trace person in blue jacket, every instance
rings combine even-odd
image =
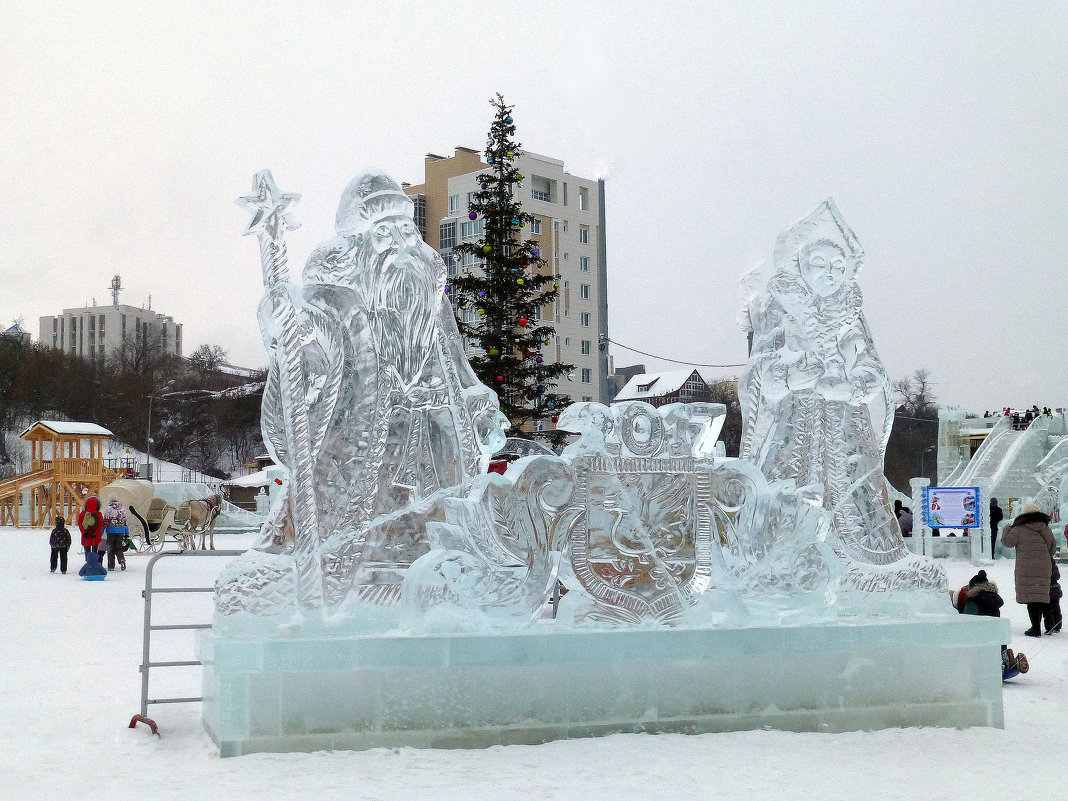
[[[114,570],[117,559],[122,571],[126,570],[125,550],[124,541],[129,532],[125,509],[115,496],[110,496],[108,507],[103,511],[109,570]]]
[[[86,561],[79,571],[79,575],[88,580],[102,580],[106,578],[107,570],[103,567],[98,551],[89,551],[86,555]]]

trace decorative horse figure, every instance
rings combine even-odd
[[[214,528],[218,517],[222,510],[222,500],[220,495],[216,493],[199,500],[188,500],[188,521],[186,525],[185,547],[189,550],[196,550],[195,536],[199,531],[200,537],[200,550],[206,550],[206,540],[209,548],[214,551]]]

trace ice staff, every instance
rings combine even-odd
[[[285,231],[300,226],[287,212],[300,198],[300,194],[282,193],[277,187],[269,170],[264,170],[254,175],[252,193],[235,201],[253,212],[253,218],[245,234],[257,234],[259,242],[265,292],[260,311],[261,331],[279,382],[285,452],[282,458],[290,477],[289,511],[294,530],[294,554],[298,605],[303,610],[320,609],[323,601],[322,587],[323,583],[317,515],[313,486],[313,457],[301,354],[300,323],[288,280],[287,254],[285,242]]]

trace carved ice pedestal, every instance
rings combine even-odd
[[[235,639],[204,631],[199,642],[204,671],[204,725],[224,757],[250,753],[393,747],[471,748],[630,732],[707,732],[771,728],[796,731],[842,731],[914,726],[1003,726],[1000,644],[1010,640],[1007,621],[970,615],[912,621],[718,629],[629,628],[559,631],[546,623],[518,633],[416,637],[382,635],[273,639]]]

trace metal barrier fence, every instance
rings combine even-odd
[[[146,723],[158,736],[158,728],[154,721],[147,717],[148,704],[157,704],[199,702],[203,697],[171,697],[149,698],[149,677],[151,668],[201,666],[200,660],[178,660],[152,662],[151,657],[151,636],[153,631],[195,630],[211,628],[212,623],[188,623],[153,625],[152,620],[152,609],[153,595],[163,593],[201,593],[214,591],[214,586],[178,587],[153,587],[153,573],[156,562],[166,557],[202,557],[223,556],[234,557],[245,552],[241,550],[216,550],[212,551],[164,551],[153,556],[146,567],[145,589],[141,592],[145,601],[142,662],[140,668],[142,678],[141,685],[140,714],[131,718],[130,729],[139,721]]]

